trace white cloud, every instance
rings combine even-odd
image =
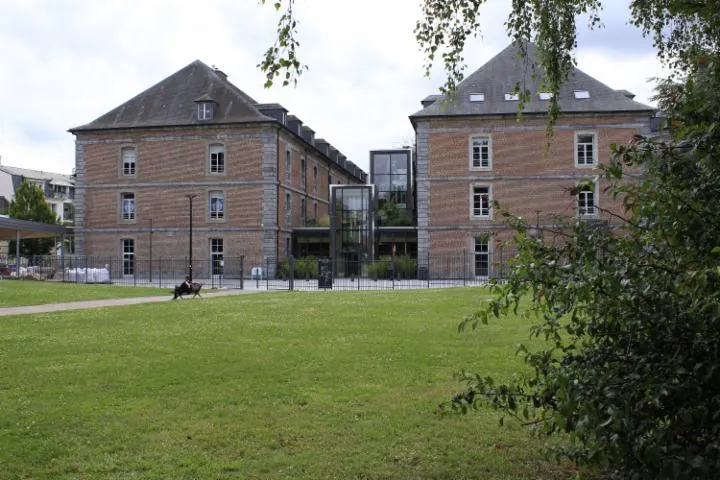
[[[263,89],[264,77],[256,66],[274,38],[277,15],[270,4],[262,6],[255,0],[148,0],[141,2],[107,0],[92,2],[85,0],[0,0],[0,44],[4,46],[0,64],[0,153],[4,164],[68,174],[74,166],[74,138],[66,129],[90,122],[198,58],[225,71],[233,83],[260,102],[279,102],[366,171],[369,149],[397,147],[412,141],[413,131],[407,116],[420,109],[420,100],[437,90],[444,80],[439,64],[429,79],[423,76],[424,60],[412,34],[420,12],[417,0],[367,0],[361,3],[342,0],[298,0],[301,60],[310,66],[296,87]],[[625,88],[638,95],[637,99],[646,102],[653,90],[645,79],[662,74],[649,43],[626,24],[627,10],[613,7],[603,13],[608,32],[580,33],[579,67],[614,88]],[[483,7],[483,34],[467,46],[468,72],[476,69],[508,44],[503,25],[509,10],[509,1],[495,1]],[[601,41],[611,35],[613,42]]]

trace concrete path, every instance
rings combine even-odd
[[[172,301],[172,294],[162,296],[156,296],[95,300],[37,305],[23,306],[0,308],[0,317],[5,316],[29,314],[49,313],[59,311],[100,308],[118,306],[133,305],[147,303],[154,303]],[[205,298],[253,293],[264,291],[265,290],[249,290],[229,289],[227,290],[215,291],[202,294],[202,298],[198,297],[194,298],[190,296],[174,301],[195,301]]]

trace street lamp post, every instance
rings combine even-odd
[[[188,273],[189,281],[192,282],[193,278],[193,262],[192,251],[193,243],[192,239],[193,235],[193,199],[199,195],[195,194],[186,194],[185,196],[189,201],[189,253]]]
[[[153,219],[154,218],[150,217],[149,222],[150,222],[149,241],[149,282],[152,283],[153,257],[152,253],[153,239]]]

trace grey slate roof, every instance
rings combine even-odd
[[[72,129],[70,131],[96,130],[161,126],[230,123],[245,123],[274,121],[271,117],[262,114],[257,107],[257,102],[227,80],[224,74],[213,69],[200,61],[196,60],[123,104],[89,123]],[[196,101],[211,100],[215,102],[213,120],[201,121],[197,119]]]
[[[514,42],[458,84],[455,92],[450,96],[441,96],[431,104],[410,116],[411,119],[420,117],[439,116],[483,115],[515,114],[518,112],[518,101],[505,101],[505,94],[513,91],[519,81],[522,90],[524,84],[531,93],[531,100],[524,105],[524,113],[546,113],[549,102],[540,100],[537,95],[540,89],[540,79],[531,79],[534,72],[541,78],[543,73],[537,61],[536,48],[534,44],[527,44],[527,59],[520,58],[518,46]],[[654,108],[630,99],[622,92],[611,88],[578,69],[573,69],[568,79],[560,89],[558,97],[561,112],[568,113],[623,112],[654,112]],[[481,102],[470,102],[470,93],[483,93],[486,99]],[[587,99],[575,99],[575,90],[587,90],[591,96]],[[423,100],[432,100],[432,95]]]
[[[2,165],[0,167],[0,171],[4,172],[12,176],[22,177],[33,180],[50,182],[52,184],[68,186],[75,186],[75,179],[70,175],[42,171],[9,166]]]

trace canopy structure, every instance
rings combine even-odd
[[[68,229],[61,225],[55,225],[4,217],[0,217],[0,240],[16,240],[32,238],[41,238],[63,236],[70,233]]]

